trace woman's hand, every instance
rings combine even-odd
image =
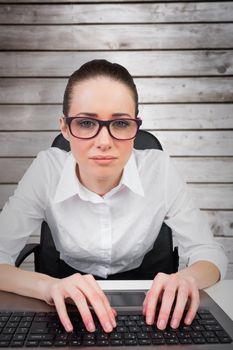
[[[158,273],[154,279],[151,289],[149,290],[143,303],[143,313],[146,317],[146,322],[149,324],[153,324],[155,319],[156,309],[161,300],[161,305],[158,316],[157,327],[162,330],[166,328],[172,308],[173,303],[175,300],[174,310],[171,316],[171,320],[170,324],[172,328],[177,328],[179,325],[188,299],[190,299],[190,304],[186,315],[184,321],[186,325],[190,325],[194,318],[200,303],[199,292],[196,279],[191,275],[187,276],[177,273],[169,275],[164,273]]]
[[[69,319],[65,303],[65,299],[69,298],[75,303],[80,313],[87,330],[91,332],[95,331],[95,325],[88,304],[92,306],[105,332],[111,332],[116,325],[115,316],[116,316],[116,312],[110,305],[106,296],[92,275],[82,275],[77,273],[66,278],[58,280],[56,279],[51,280],[47,285],[45,292],[45,300],[49,305],[54,304],[58,313],[60,320],[67,332],[71,332],[73,329],[70,319]]]

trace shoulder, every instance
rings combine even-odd
[[[137,167],[138,173],[143,182],[148,182],[148,184],[154,183],[156,182],[160,183],[164,181],[167,175],[168,170],[170,161],[170,156],[166,151],[155,149],[148,149],[144,150],[135,150],[133,151]]]
[[[69,156],[70,154],[71,153],[60,149],[56,147],[50,147],[49,149],[42,151],[39,152],[36,159],[37,159],[37,161],[43,164],[44,162],[46,165],[50,165],[50,164],[59,166],[60,164],[61,168],[64,164],[64,162]]]
[[[41,180],[51,183],[51,180],[57,182],[60,177],[62,171],[64,167],[64,165],[70,154],[70,152],[67,152],[55,147],[52,147],[48,149],[43,151],[40,151],[35,159],[31,165],[31,172],[33,175],[34,173],[37,178],[41,176]]]
[[[160,163],[161,165],[167,163],[170,158],[168,153],[165,151],[157,149],[152,149],[138,150],[134,149],[133,152],[138,168],[146,167],[150,166],[157,167]]]

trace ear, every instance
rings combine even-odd
[[[60,127],[61,132],[64,138],[68,141],[70,141],[70,134],[69,129],[63,118],[64,117],[60,117],[59,119]]]

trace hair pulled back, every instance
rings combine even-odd
[[[97,59],[88,62],[84,64],[70,76],[64,93],[63,104],[63,112],[64,116],[68,116],[71,102],[72,98],[72,93],[74,86],[82,81],[98,77],[107,77],[114,80],[118,81],[124,84],[131,90],[135,103],[135,117],[138,113],[138,95],[137,90],[132,77],[126,68],[116,63],[112,63],[106,60],[102,59]]]

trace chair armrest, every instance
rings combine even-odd
[[[175,246],[173,252],[173,273],[176,273],[178,271],[179,265],[179,259],[178,248],[179,247]]]
[[[17,267],[19,267],[26,258],[32,253],[34,253],[35,258],[39,251],[39,243],[33,244],[32,242],[31,244],[27,244],[21,251],[19,255],[16,260],[15,265]]]

